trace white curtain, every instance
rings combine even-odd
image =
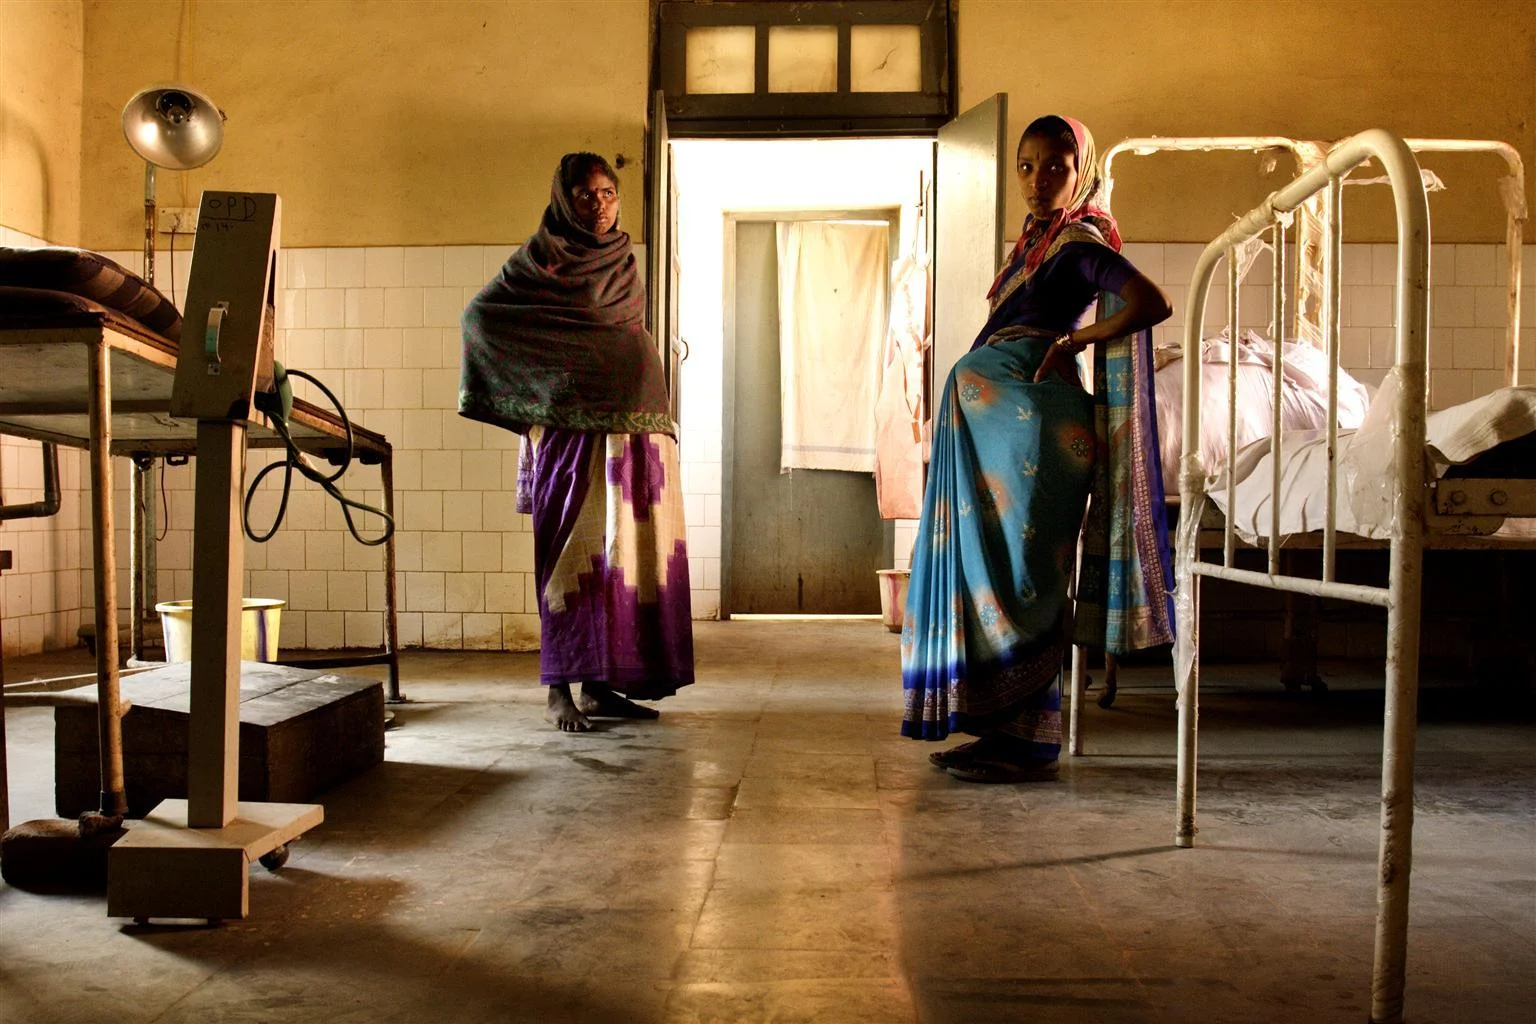
[[[888,225],[883,222],[830,221],[814,222],[797,221],[777,224],[782,422],[781,470],[798,468],[873,472],[875,465],[875,403],[886,324],[889,264]]]

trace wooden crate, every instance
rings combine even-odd
[[[239,719],[239,800],[304,803],[383,761],[385,704],[382,682],[319,671],[246,661],[242,665]],[[164,799],[186,797],[190,664],[181,663],[122,678],[122,695],[133,705],[122,721],[125,784],[131,817],[142,817]],[[66,818],[99,807],[98,712],[93,689],[55,708],[56,813]]]

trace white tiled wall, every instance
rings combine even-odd
[[[324,379],[360,423],[387,436],[394,445],[402,644],[454,649],[527,649],[537,643],[538,627],[532,584],[532,539],[526,518],[512,512],[516,437],[456,416],[460,312],[470,296],[497,271],[513,246],[287,250],[283,255],[279,359]],[[320,648],[377,644],[382,633],[383,549],[363,547],[347,537],[339,509],[307,482],[296,483],[284,529],[268,545],[247,544],[248,593],[288,600],[281,633],[284,646]],[[15,654],[71,644],[91,608],[88,524],[82,517],[85,465],[77,452],[63,451],[64,512],[57,518],[0,525],[0,545],[16,551],[17,567],[3,578],[4,651]],[[1431,382],[1437,408],[1465,400],[1500,385],[1503,353],[1503,267],[1499,246],[1445,245],[1433,249]],[[713,617],[719,593],[721,447],[718,411],[685,419],[682,441],[683,477],[696,615]],[[1391,246],[1345,246],[1344,366],[1375,384],[1391,363]],[[192,469],[167,471],[157,584],[161,601],[191,596]],[[1170,293],[1176,314],[1158,330],[1163,342],[1180,337],[1187,284],[1199,245],[1130,243],[1126,254]],[[35,443],[0,440],[0,485],[7,503],[41,498],[41,460]],[[1268,319],[1268,270],[1260,265],[1246,286],[1244,322],[1261,328]],[[120,600],[126,602],[126,460],[116,460]],[[372,505],[382,500],[377,470],[358,467],[342,481],[345,492]],[[701,387],[688,373],[719,372],[718,354],[695,352],[684,370],[684,394],[698,397]],[[1536,247],[1526,247],[1524,322],[1536,325]],[[905,566],[914,526],[897,528],[897,566]],[[258,527],[268,523],[275,502],[270,483],[255,512]],[[1525,328],[1524,368],[1536,369],[1536,332]],[[1212,296],[1208,330],[1218,330],[1224,284]],[[187,259],[177,254],[175,296],[186,293]],[[157,264],[163,285],[170,287],[170,262],[163,252]],[[40,241],[4,231],[4,244],[31,245]],[[137,270],[139,253],[108,254]],[[252,453],[253,468],[270,457]],[[303,385],[298,393],[322,402]]]
[[[313,373],[333,391],[357,423],[385,435],[393,444],[400,642],[406,646],[482,650],[528,650],[538,646],[538,623],[532,578],[532,538],[527,517],[512,512],[517,436],[461,418],[456,413],[460,356],[459,317],[468,300],[498,271],[515,246],[484,246],[286,250],[282,256],[277,358],[287,366]],[[348,534],[339,507],[311,484],[297,480],[282,530],[267,544],[246,543],[247,594],[287,600],[282,623],[284,647],[332,648],[378,645],[382,637],[384,589],[383,548],[362,546]],[[193,466],[166,472],[167,518],[159,553],[159,596],[163,600],[190,596]],[[358,465],[340,481],[345,493],[372,506],[383,504],[378,470]],[[269,477],[252,519],[263,530],[275,510],[279,473]],[[305,382],[295,381],[295,395],[325,406],[326,398]],[[378,520],[360,516],[360,532],[377,535]],[[184,269],[178,264],[177,297],[185,291]],[[253,452],[252,467],[264,464],[271,456]]]
[[[1462,403],[1506,384],[1505,371],[1507,266],[1502,245],[1443,244],[1431,246],[1431,322],[1429,364],[1432,409]],[[1395,245],[1345,245],[1342,278],[1341,365],[1360,380],[1378,386],[1393,361]],[[1154,331],[1159,344],[1179,343],[1186,321],[1187,292],[1195,261],[1204,246],[1193,244],[1126,243],[1124,254],[1167,292],[1174,305],[1173,317]],[[1521,368],[1527,383],[1536,364],[1536,246],[1526,246],[1522,258]],[[1271,269],[1263,259],[1252,268],[1239,299],[1243,326],[1265,331],[1269,320]],[[1226,323],[1226,282],[1223,268],[1212,288],[1205,321],[1205,334],[1218,333]]]

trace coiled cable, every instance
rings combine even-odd
[[[313,375],[273,364],[278,390],[256,394],[256,406],[267,415],[269,424],[282,441],[285,449],[285,458],[262,468],[250,482],[244,502],[243,527],[246,536],[256,543],[265,543],[277,533],[285,516],[295,470],[319,486],[341,506],[348,530],[359,543],[369,546],[386,544],[394,532],[394,519],[383,510],[354,500],[343,494],[336,483],[350,468],[354,455],[354,437],[351,422],[342,404],[328,387]],[[310,382],[330,401],[343,425],[345,436],[345,450],[339,467],[328,475],[314,468],[292,438],[287,419],[291,399],[287,381],[291,376]],[[258,487],[267,476],[280,468],[284,470],[281,496],[271,528],[259,535],[251,526],[251,506]],[[385,522],[383,534],[373,539],[363,537],[353,519],[353,509],[377,516]]]

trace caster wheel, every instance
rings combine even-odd
[[[284,844],[263,855],[259,859],[260,864],[270,871],[276,871],[285,865],[289,857],[289,847]]]
[[[133,917],[133,922],[136,926],[143,927],[147,927],[150,922],[148,917]]]

